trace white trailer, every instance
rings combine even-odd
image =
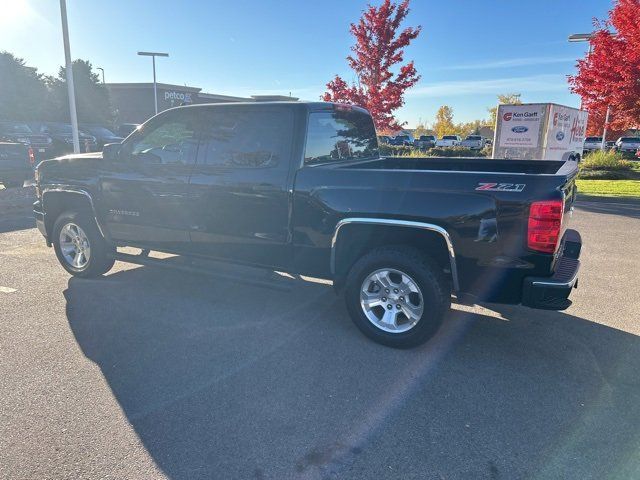
[[[519,105],[503,104],[498,106],[493,149],[493,159],[507,158],[535,160],[571,160],[580,161],[583,155],[583,148],[588,117],[588,113],[582,110],[552,103],[532,103]]]

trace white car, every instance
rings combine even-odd
[[[436,147],[450,147],[459,146],[461,143],[461,137],[458,135],[445,135],[440,139],[438,139],[436,143]]]
[[[620,152],[634,152],[640,149],[640,137],[620,137],[615,143],[615,149]]]
[[[600,150],[602,149],[602,137],[594,136],[586,137],[583,146],[583,152],[587,152],[591,151]]]
[[[481,150],[486,144],[486,140],[483,136],[477,135],[468,135],[461,143],[460,145],[467,148]]]

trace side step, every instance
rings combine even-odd
[[[221,280],[239,283],[281,291],[288,291],[292,289],[295,279],[284,277],[273,271],[253,267],[237,266],[228,267],[230,265],[212,261],[197,259],[198,265],[194,264],[190,258],[179,256],[175,256],[162,259],[148,256],[149,252],[144,250],[139,254],[132,254],[117,252],[111,257],[118,261],[148,266],[165,268],[206,275]]]

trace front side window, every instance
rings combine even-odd
[[[144,126],[134,138],[125,145],[125,150],[131,160],[146,164],[180,164],[185,165],[194,163],[197,149],[197,140],[196,127],[198,115],[194,111],[186,110],[173,111],[154,119],[154,121]]]
[[[204,164],[224,167],[247,168],[260,168],[282,166],[288,166],[286,159],[290,153],[293,131],[293,111],[289,108],[264,107],[260,108],[253,107],[247,108],[224,107],[207,112],[203,128]]]
[[[304,160],[307,165],[322,163],[346,161],[378,157],[377,139],[372,118],[366,113],[354,110],[349,111],[317,112],[309,114],[309,120]]]

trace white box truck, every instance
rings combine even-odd
[[[493,151],[493,159],[508,158],[534,160],[571,160],[580,161],[583,155],[583,148],[588,117],[588,113],[582,110],[552,103],[532,103],[519,105],[507,104],[498,105]]]

